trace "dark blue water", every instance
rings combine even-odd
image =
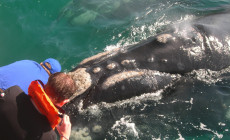
[[[62,64],[63,71],[71,70],[75,66],[83,59],[108,49],[119,47],[136,43],[160,32],[168,25],[179,22],[196,18],[212,13],[216,13],[230,8],[230,0],[71,0],[61,0],[57,1],[47,0],[35,0],[31,1],[19,0],[0,0],[0,67],[18,60],[27,59],[31,59],[39,62],[49,57],[57,58]],[[71,139],[175,139],[229,139],[230,103],[230,91],[228,74],[224,75],[221,82],[211,76],[203,76],[203,71],[198,71],[196,78],[191,81],[187,79],[182,86],[178,86],[175,90],[168,93],[168,98],[161,99],[160,93],[149,93],[142,96],[111,104],[103,103],[96,105],[84,110],[79,110],[75,117],[79,119],[73,123],[73,130]]]

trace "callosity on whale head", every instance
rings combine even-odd
[[[167,88],[173,84],[177,83],[184,74],[199,69],[208,69],[217,71],[230,66],[230,21],[228,20],[230,17],[230,13],[224,13],[207,16],[193,21],[189,21],[173,25],[172,28],[162,33],[137,44],[101,53],[84,60],[68,74],[72,76],[79,88],[76,92],[75,97],[70,104],[83,100],[84,106],[88,106],[90,103],[107,102],[113,102],[133,97],[144,93],[148,93]]]

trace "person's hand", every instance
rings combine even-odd
[[[69,139],[71,132],[71,125],[70,120],[68,115],[64,115],[64,116],[61,123],[59,125],[58,124],[56,128],[59,133],[60,137],[61,140],[65,140],[63,139],[68,140]]]

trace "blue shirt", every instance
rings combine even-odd
[[[10,87],[13,86],[17,85],[18,86],[27,94],[28,94],[28,88],[31,82],[35,80],[40,80],[45,84],[47,83],[49,76],[48,74],[40,64],[34,61],[28,60],[20,60],[22,61],[17,61],[11,64],[1,67],[0,68],[0,88],[4,90],[5,90]]]

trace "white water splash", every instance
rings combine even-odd
[[[130,117],[131,116],[125,116],[123,117],[119,120],[115,122],[115,123],[112,127],[111,129],[117,133],[118,133],[119,136],[125,138],[127,137],[127,133],[129,135],[131,135],[137,138],[139,137],[138,134],[138,132],[136,128],[135,123],[132,123],[132,121]],[[110,134],[113,133],[112,131]]]
[[[87,127],[83,128],[74,127],[70,130],[73,130],[71,131],[70,140],[92,140],[92,139],[89,134],[89,129]]]
[[[180,132],[178,128],[177,129],[179,138],[175,140],[185,140]]]
[[[214,131],[209,128],[207,128],[207,126],[205,124],[201,123],[200,122],[200,126],[194,126],[193,124],[193,127],[199,130],[209,131],[210,132],[217,136],[219,139],[223,138],[223,134],[220,134],[215,131]]]

